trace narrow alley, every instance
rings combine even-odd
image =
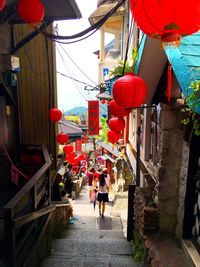
[[[135,263],[132,256],[133,254],[133,248],[131,244],[127,242],[124,236],[121,218],[112,216],[112,208],[109,204],[106,206],[105,217],[99,217],[98,204],[97,204],[94,210],[93,204],[89,203],[87,191],[87,187],[84,186],[78,198],[72,202],[74,213],[78,219],[74,221],[74,224],[69,224],[68,229],[64,231],[61,239],[53,240],[52,247],[52,252],[51,256],[44,260],[41,267],[69,267],[87,267],[111,267],[115,266],[120,267],[138,267],[145,266],[138,263]]]

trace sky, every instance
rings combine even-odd
[[[56,44],[56,51],[57,71],[74,78],[84,82],[95,87],[98,83],[98,58],[93,52],[99,49],[100,45],[100,32],[98,31],[88,38],[82,41],[72,44]],[[91,92],[84,90],[85,85],[77,82],[73,82],[72,80],[61,75],[57,73],[58,102],[58,106],[61,110],[65,111],[77,106],[83,106],[87,107],[87,100],[94,100],[95,96],[98,92]],[[59,21],[54,23],[58,31],[58,35],[72,35],[80,32],[84,30],[90,26],[88,18],[94,11],[97,7],[97,0],[89,0],[85,1],[81,0],[76,0],[76,2],[82,15],[82,19],[75,20]],[[86,77],[73,63],[74,62],[89,78]]]

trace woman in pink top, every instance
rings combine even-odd
[[[103,217],[104,217],[105,207],[105,203],[108,202],[109,202],[108,196],[107,187],[108,186],[105,179],[105,175],[103,173],[99,175],[99,181],[98,196],[97,200],[99,201],[99,215]]]

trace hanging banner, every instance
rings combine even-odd
[[[82,138],[82,144],[86,144],[87,142],[87,134],[85,132],[84,135]]]
[[[89,101],[88,102],[88,134],[91,135],[99,135],[99,101],[97,100],[91,100]]]
[[[76,146],[75,150],[79,152],[82,151],[82,140],[81,139],[77,139],[76,142]]]

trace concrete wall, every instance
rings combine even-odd
[[[160,134],[159,143],[159,148],[158,181],[159,181],[158,188],[158,195],[159,221],[159,225],[160,229],[170,233],[174,233],[176,228],[177,220],[177,211],[179,203],[179,177],[181,169],[182,155],[182,149],[183,137],[182,131],[179,126],[181,123],[181,118],[179,109],[172,108],[172,106],[161,104],[161,110],[159,120],[159,130]]]

